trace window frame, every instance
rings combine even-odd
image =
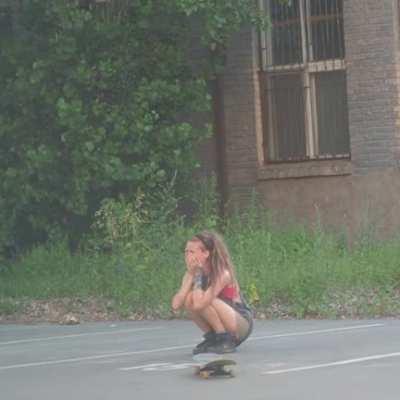
[[[310,0],[298,0],[300,26],[302,62],[274,66],[273,61],[272,31],[260,33],[259,38],[260,65],[259,78],[261,90],[262,119],[263,131],[263,150],[265,163],[278,163],[342,159],[351,159],[350,142],[348,146],[348,152],[341,154],[320,154],[319,147],[319,139],[317,105],[316,77],[318,73],[327,72],[343,71],[346,75],[346,64],[343,43],[343,58],[335,58],[317,61],[313,59],[313,47],[310,37],[312,30],[311,25],[313,19],[326,20],[337,18],[337,14],[327,14],[323,16],[312,16]],[[277,133],[273,126],[273,119],[268,117],[273,115],[272,91],[267,89],[271,87],[272,77],[286,74],[295,74],[300,74],[303,85],[304,107],[304,126],[306,149],[305,157],[279,159],[276,144]],[[271,0],[258,0],[261,9],[269,15]]]

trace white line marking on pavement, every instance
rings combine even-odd
[[[191,344],[153,349],[147,350],[143,350],[128,352],[118,352],[109,354],[63,359],[29,363],[12,365],[0,366],[0,371],[21,368],[46,366],[64,364],[84,361],[95,360],[117,357],[123,357],[137,355],[148,354],[162,352],[166,352],[185,349],[193,347],[196,344]],[[285,337],[300,336],[345,331],[385,326],[382,324],[371,324],[369,325],[358,325],[340,328],[335,328],[322,330],[318,330],[272,335],[249,338],[248,340],[258,340],[280,338]]]
[[[43,366],[64,364],[85,361],[101,359],[116,357],[123,357],[135,355],[147,354],[168,351],[180,350],[182,349],[194,347],[194,343],[189,345],[177,346],[161,348],[154,349],[148,350],[144,350],[129,352],[124,352],[107,354],[92,356],[80,357],[65,359],[47,361],[27,363],[23,364],[19,364],[4,366],[0,366],[0,371],[20,368],[35,367]]]
[[[358,358],[339,361],[335,362],[305,366],[287,369],[276,370],[268,371],[263,372],[262,375],[272,375],[283,374],[287,373],[304,371],[331,367],[338,366],[367,362],[368,361],[385,359],[387,358],[400,357],[400,352],[396,352],[398,353],[393,353],[377,355]]]
[[[147,368],[153,368],[163,366],[170,365],[172,364],[168,362],[166,363],[162,362],[164,363],[156,363],[141,365],[132,367],[120,368],[119,369],[119,370],[124,371],[128,371],[140,369]]]
[[[319,330],[315,330],[299,332],[279,334],[263,336],[249,337],[248,341],[262,340],[267,339],[281,338],[285,337],[302,336],[318,334],[329,333],[333,333],[353,330],[362,329],[366,329],[380,327],[384,326],[384,324],[370,324],[366,325],[357,325],[345,327],[338,328],[334,328]]]
[[[157,326],[155,327],[119,330],[115,330],[96,332],[89,333],[73,334],[59,336],[55,336],[39,338],[24,339],[4,342],[0,342],[0,346],[1,346],[26,343],[37,342],[56,340],[74,338],[89,336],[106,335],[121,333],[131,333],[151,330],[164,329],[161,327]]]
[[[164,372],[180,370],[184,369],[191,368],[197,365],[196,363],[184,362],[178,362],[174,363],[168,362],[160,362],[162,363],[157,363],[135,366],[131,367],[119,368],[120,371],[140,370],[144,372]]]

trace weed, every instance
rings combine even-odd
[[[271,214],[255,204],[244,213],[231,216],[224,225],[223,233],[235,264],[242,290],[251,304],[258,310],[264,310],[269,315],[277,315],[276,307],[281,307],[286,316],[301,318],[307,317],[330,318],[346,316],[368,317],[399,314],[400,260],[400,238],[384,242],[361,241],[350,250],[344,243],[343,236],[327,233],[320,222],[311,230],[299,225],[293,225],[282,228],[274,224]],[[110,300],[121,316],[138,315],[168,316],[171,298],[179,286],[184,271],[183,250],[186,240],[201,228],[216,228],[218,218],[212,215],[216,210],[212,195],[203,194],[204,204],[199,209],[198,219],[194,218],[190,223],[181,218],[167,218],[145,219],[145,215],[127,203],[107,203],[100,214],[105,243],[110,245],[110,251],[88,249],[72,254],[64,240],[36,248],[13,264],[0,269],[0,297],[13,300],[0,302],[0,314],[15,313],[14,300],[19,298],[50,299],[70,297],[92,297]]]

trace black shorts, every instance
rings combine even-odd
[[[242,336],[237,339],[236,347],[237,346],[238,346],[249,337],[252,332],[253,328],[253,315],[252,311],[248,305],[242,302],[235,302],[229,299],[223,298],[219,298],[223,301],[230,306],[237,312],[245,319],[248,321],[249,325],[248,331]]]

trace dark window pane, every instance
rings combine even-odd
[[[268,62],[273,65],[284,65],[302,63],[302,58],[301,33],[300,13],[298,0],[294,0],[289,4],[284,4],[278,0],[272,0],[270,8],[270,13],[272,24],[272,59]]]
[[[315,76],[316,88],[316,97],[318,125],[319,155],[331,155],[329,156],[349,154],[350,150],[349,145],[348,114],[347,107],[346,84],[345,71],[336,71],[334,72],[326,72],[320,73]]]
[[[268,138],[270,161],[305,159],[306,155],[305,134],[304,107],[303,87],[301,75],[295,74],[274,76],[270,78],[269,96],[267,97],[270,102],[270,116]]]
[[[344,48],[343,19],[342,17],[343,13],[342,9],[343,7],[343,0],[310,0],[310,14],[309,19],[311,32],[309,32],[313,53],[309,60],[313,61],[317,61],[333,59],[344,59]]]

